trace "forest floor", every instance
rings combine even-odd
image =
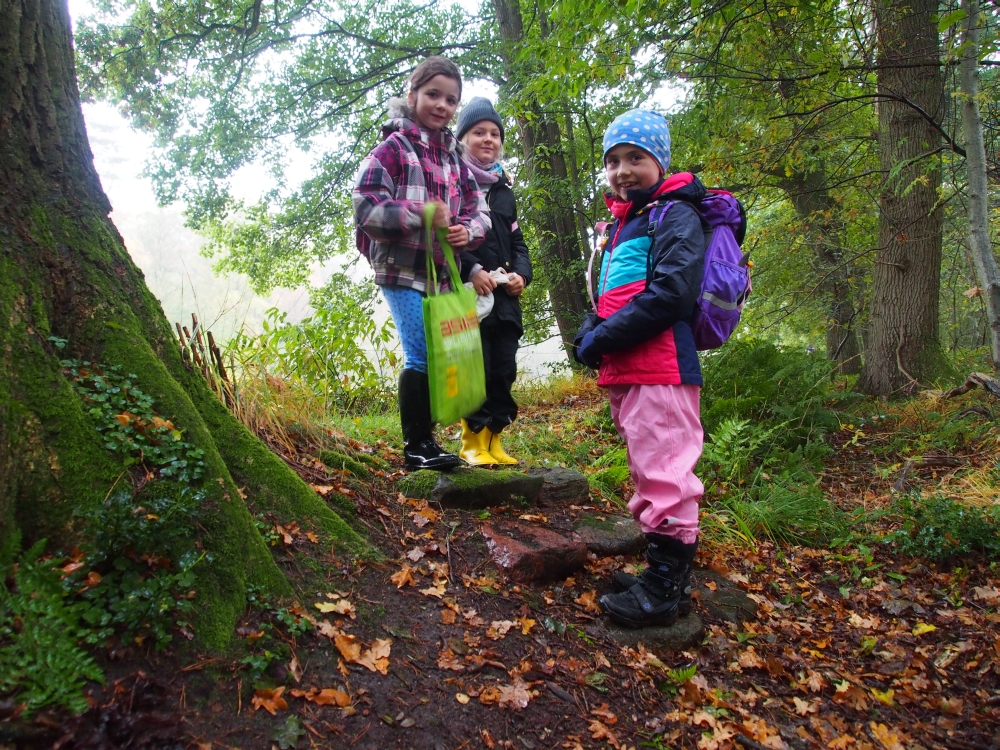
[[[401,460],[384,439],[353,447],[378,453],[394,467],[368,483],[352,483],[303,456],[296,457],[310,484],[326,471],[321,491],[347,491],[357,502],[358,518],[380,558],[344,560],[322,549],[297,527],[273,525],[266,535],[283,570],[297,583],[301,598],[295,604],[257,602],[237,628],[239,646],[232,654],[144,653],[126,647],[104,658],[109,684],[92,692],[92,710],[68,723],[49,717],[55,747],[258,748],[500,748],[534,750],[593,748],[803,748],[964,749],[1000,747],[1000,569],[984,560],[938,566],[870,542],[898,525],[889,509],[901,459],[886,449],[894,430],[891,420],[862,430],[851,424],[832,436],[833,450],[821,479],[825,495],[845,511],[866,510],[864,526],[829,548],[794,546],[757,538],[740,545],[703,540],[697,565],[726,577],[757,603],[758,617],[739,626],[716,618],[695,600],[695,612],[706,626],[702,643],[680,653],[655,655],[643,647],[623,647],[592,627],[601,616],[594,605],[613,571],[637,565],[640,558],[594,558],[572,578],[545,585],[514,584],[492,563],[480,530],[483,521],[535,514],[524,509],[451,510],[404,498],[397,490]],[[584,387],[526,407],[508,441],[513,453],[543,462],[574,454],[593,455],[608,438],[589,418],[605,407],[597,388]],[[967,467],[995,464],[995,442],[991,453],[979,444],[957,449]],[[593,493],[591,506],[607,516],[628,515],[620,503]],[[933,461],[912,467],[910,483],[938,480]]]

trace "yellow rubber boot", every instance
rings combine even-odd
[[[500,433],[494,433],[487,427],[482,431],[489,434],[488,447],[488,452],[498,464],[505,465],[517,465],[519,461],[506,453],[502,446]]]
[[[462,428],[460,457],[470,465],[476,466],[487,465],[495,465],[497,462],[487,449],[490,441],[490,433],[488,428],[484,428],[478,433],[472,432],[464,418],[461,422]]]

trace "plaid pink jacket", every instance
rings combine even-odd
[[[419,128],[407,117],[399,117],[388,121],[382,130],[384,139],[362,162],[357,173],[352,197],[356,224],[356,243],[360,252],[368,258],[375,272],[375,284],[404,286],[423,292],[427,291],[426,258],[422,212],[424,203],[433,197],[443,200],[449,207],[455,220],[467,228],[471,238],[469,250],[479,245],[492,225],[474,179],[456,149],[456,140],[448,129],[433,133]],[[440,291],[450,290],[450,282],[442,250],[435,240],[433,249]],[[467,255],[465,266],[469,269],[476,260]],[[457,259],[461,268],[463,252],[457,252]]]

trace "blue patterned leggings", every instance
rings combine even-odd
[[[385,298],[396,326],[403,350],[404,358],[404,369],[412,369],[426,374],[428,370],[427,361],[427,351],[422,308],[423,293],[410,288],[398,286],[380,286],[381,290]]]

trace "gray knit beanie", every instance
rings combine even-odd
[[[459,140],[477,123],[483,121],[490,121],[496,124],[500,131],[501,141],[504,141],[505,135],[503,123],[492,103],[486,97],[474,97],[461,111],[457,120],[455,136]]]

